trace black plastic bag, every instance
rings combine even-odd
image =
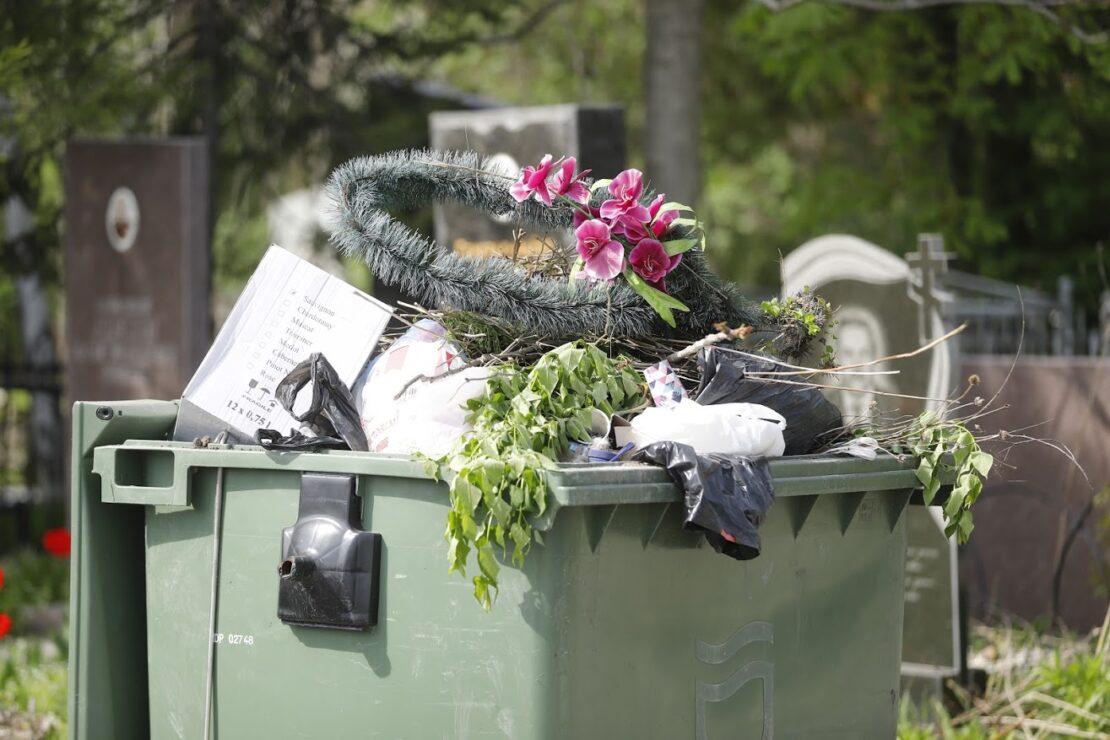
[[[260,429],[255,432],[255,439],[259,445],[268,450],[283,451],[315,451],[322,448],[349,449],[348,444],[343,439],[333,436],[316,436],[310,437],[293,430],[286,436],[273,429]]]
[[[726,352],[717,347],[702,348],[697,358],[701,379],[696,401],[704,405],[739,402],[761,404],[781,414],[787,423],[784,433],[785,455],[809,454],[832,440],[842,425],[841,411],[816,388],[790,384],[770,382],[757,377],[749,377],[747,373],[790,370],[770,357],[755,358]],[[786,379],[798,380],[797,376]]]
[[[289,436],[283,437],[276,430],[259,429],[255,436],[260,445],[268,449],[291,450],[309,450],[324,447],[348,447],[352,450],[368,451],[368,443],[350,391],[324,356],[313,352],[308,358],[296,366],[276,387],[275,396],[281,404],[297,421],[307,424],[317,437],[309,437],[292,430]],[[312,400],[308,409],[299,416],[294,410],[294,403],[300,391],[310,382],[312,386]]]
[[[753,559],[759,555],[761,546],[758,530],[774,500],[774,487],[767,459],[712,454],[698,455],[691,446],[674,442],[655,442],[638,451],[632,459],[665,467],[671,478],[682,487],[685,495],[684,529],[702,531],[710,545],[718,552],[739,560]]]

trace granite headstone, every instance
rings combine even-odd
[[[944,305],[950,298],[940,290],[935,275],[944,265],[943,243],[939,235],[921,235],[918,252],[904,260],[889,251],[849,235],[830,235],[816,238],[788,254],[783,262],[784,296],[809,286],[835,306],[837,364],[854,364],[913,350],[947,332]],[[908,507],[906,583],[903,642],[903,675],[939,680],[960,672],[961,655],[956,545],[944,536],[940,507]],[[865,422],[872,418],[915,415],[937,403],[884,394],[902,394],[941,400],[949,395],[957,367],[954,342],[944,342],[928,353],[894,363],[884,362],[869,369],[900,371],[897,375],[844,375],[837,380],[844,390],[830,391],[832,399],[841,407],[846,422]]]
[[[625,167],[625,143],[623,109],[613,106],[556,105],[535,107],[501,108],[474,111],[438,112],[430,114],[431,141],[433,149],[470,150],[488,156],[492,167],[509,178],[515,178],[523,166],[536,163],[545,155],[576,157],[579,168],[592,170],[590,177],[595,179],[611,177]],[[434,214],[436,240],[463,255],[480,257],[493,254],[526,256],[541,251],[543,235],[525,235],[518,244],[512,222],[498,220],[456,203],[436,204]]]
[[[66,387],[69,401],[150,398],[178,398],[203,356],[210,341],[207,146],[202,138],[184,138],[163,140],[73,141],[67,147],[65,166]]]

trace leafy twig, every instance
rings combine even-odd
[[[641,380],[628,357],[610,358],[596,346],[579,341],[562,345],[544,354],[526,371],[509,364],[489,380],[487,394],[467,402],[473,433],[463,438],[446,457],[429,461],[429,472],[436,476],[441,468],[448,472],[450,506],[445,536],[448,541],[450,570],[464,573],[473,550],[480,572],[472,578],[475,598],[488,610],[498,587],[499,564],[495,555],[495,545],[507,555],[511,546],[513,564],[521,566],[535,536],[530,520],[547,509],[544,471],[553,466],[572,441],[588,441],[592,410],[596,408],[609,415],[640,407],[644,397]]]

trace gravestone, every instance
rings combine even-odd
[[[948,332],[944,307],[951,298],[940,289],[937,274],[944,270],[946,257],[940,235],[921,234],[918,251],[904,260],[886,250],[852,236],[832,235],[816,238],[788,254],[783,262],[784,296],[809,286],[835,306],[837,364],[846,365],[911,351]],[[907,535],[906,586],[903,641],[903,676],[930,680],[936,690],[944,679],[959,674],[962,654],[960,628],[956,544],[945,537],[940,507],[911,507],[907,509]],[[933,399],[947,398],[955,382],[956,344],[946,341],[927,353],[894,362],[884,362],[867,369],[900,371],[898,375],[847,375],[828,382],[839,384],[844,390],[830,391],[831,399],[841,407],[846,423],[915,415],[926,409],[938,409],[938,402],[897,397],[884,394],[904,394]]]
[[[491,168],[515,180],[523,166],[537,163],[545,155],[576,157],[579,168],[592,170],[589,176],[595,179],[612,177],[625,167],[625,144],[623,109],[615,106],[555,105],[551,106],[485,109],[476,111],[436,112],[430,115],[431,145],[437,150],[471,150],[490,157]],[[517,244],[513,222],[496,219],[456,203],[442,203],[435,206],[434,215],[436,240],[460,254],[479,257],[492,254],[526,256],[537,254],[543,249],[543,235],[524,235]],[[564,243],[568,241],[565,235],[557,235]]]
[[[80,400],[113,400],[178,397],[206,352],[210,340],[207,146],[202,138],[183,138],[170,140],[74,141],[67,146],[65,169],[66,390],[70,403]]]

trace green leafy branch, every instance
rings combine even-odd
[[[531,519],[547,510],[545,470],[550,469],[573,441],[588,442],[593,408],[610,415],[642,406],[645,398],[641,378],[628,357],[610,358],[594,345],[579,341],[565,344],[543,355],[532,367],[523,370],[511,365],[504,366],[487,381],[487,394],[467,402],[473,430],[445,458],[429,461],[433,474],[445,467],[450,501],[445,537],[449,544],[449,570],[464,575],[472,551],[480,572],[472,578],[475,599],[489,610],[498,585],[499,566],[495,546],[507,556],[511,547],[513,565],[520,568],[533,541],[543,542],[531,525]]]
[[[993,464],[993,456],[980,449],[979,442],[963,421],[943,419],[931,411],[925,411],[915,419],[908,433],[902,450],[918,457],[917,477],[923,486],[923,500],[926,505],[931,505],[943,484],[949,483],[953,486],[943,509],[946,524],[945,533],[949,538],[956,534],[959,544],[966,543],[974,527],[970,509],[981,494],[984,479],[988,476]]]

